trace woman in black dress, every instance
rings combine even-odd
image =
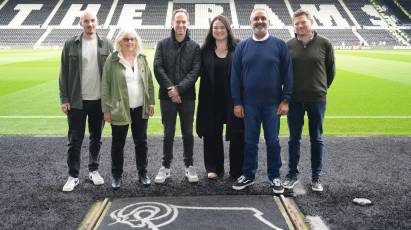
[[[243,120],[235,117],[233,113],[233,106],[230,89],[231,62],[238,39],[234,38],[227,18],[221,15],[215,17],[212,21],[204,43],[201,49],[201,75],[196,125],[196,129],[198,136],[203,138],[204,146],[204,160],[208,178],[211,179],[216,179],[224,174],[223,126],[226,124],[226,140],[230,141],[229,153],[230,167],[230,176],[236,178],[242,175],[244,137],[243,130]]]

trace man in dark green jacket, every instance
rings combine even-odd
[[[68,125],[68,154],[67,162],[69,169],[69,177],[66,183],[63,187],[63,191],[72,191],[79,182],[78,178],[80,167],[80,153],[85,131],[86,118],[88,117],[88,127],[90,135],[89,152],[89,179],[96,185],[101,185],[105,182],[98,172],[99,160],[99,155],[101,144],[101,135],[104,123],[100,97],[102,72],[104,64],[108,55],[112,52],[113,47],[110,41],[97,35],[96,28],[98,24],[96,16],[93,12],[85,11],[80,20],[80,24],[83,28],[83,34],[71,38],[65,42],[61,57],[61,66],[59,80],[59,89],[61,105],[61,110],[67,115]]]
[[[288,120],[288,124],[290,133],[289,142],[289,171],[284,184],[284,188],[291,189],[298,183],[298,164],[300,157],[300,149],[301,135],[304,122],[304,114],[307,112],[309,124],[309,130],[311,146],[312,191],[323,192],[323,187],[319,180],[322,172],[322,162],[324,145],[322,136],[323,132],[323,122],[326,106],[326,100],[327,90],[332,83],[335,75],[335,68],[333,47],[329,41],[312,30],[313,19],[311,15],[308,11],[300,9],[295,12],[293,18],[294,29],[296,36],[287,43],[292,59],[294,76],[293,91],[289,105]]]

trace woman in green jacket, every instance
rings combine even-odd
[[[147,175],[147,128],[148,118],[154,114],[154,90],[151,72],[145,55],[141,53],[141,40],[134,29],[122,29],[116,38],[115,45],[117,51],[113,53],[108,57],[104,67],[103,74],[101,100],[102,98],[102,110],[104,113],[104,120],[112,125],[112,145],[111,149],[112,167],[112,185],[113,189],[118,189],[121,185],[121,179],[123,171],[124,153],[124,147],[129,126],[131,126],[132,135],[135,146],[136,162],[140,183],[146,186],[150,185],[151,181]]]

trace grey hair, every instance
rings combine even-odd
[[[136,54],[140,53],[142,49],[142,43],[141,39],[135,30],[136,29],[130,28],[122,28],[119,33],[116,37],[115,42],[115,49],[120,52],[121,50],[121,43],[124,38],[128,35],[130,35],[135,38],[136,38]]]
[[[268,17],[268,14],[267,9],[260,7],[258,8],[253,9],[253,10],[250,15],[250,21],[254,20],[253,19],[253,15],[256,13],[254,12],[261,11],[265,12]]]
[[[174,10],[172,14],[172,20],[176,19],[175,18],[175,15],[178,13],[184,13],[187,17],[187,21],[189,21],[189,14],[187,10],[183,8],[179,8],[181,9]]]

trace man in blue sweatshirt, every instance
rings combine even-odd
[[[235,52],[232,65],[231,78],[231,87],[234,106],[234,115],[241,118],[244,117],[245,129],[245,142],[243,170],[243,175],[237,179],[232,188],[236,190],[241,190],[253,184],[258,164],[258,145],[259,141],[261,124],[263,125],[265,141],[267,148],[267,173],[275,194],[281,194],[284,190],[280,177],[281,159],[280,153],[281,149],[278,138],[280,125],[280,116],[288,113],[288,104],[292,91],[292,67],[291,60],[286,43],[279,39],[268,34],[268,26],[269,24],[268,15],[265,9],[254,9],[251,14],[250,20],[253,31],[253,36],[239,43]]]

